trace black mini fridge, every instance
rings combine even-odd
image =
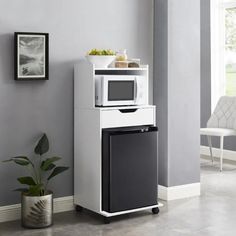
[[[102,134],[102,210],[112,213],[156,205],[157,203],[157,147],[158,131],[157,127],[149,126],[139,126],[134,127],[107,129],[103,129]]]

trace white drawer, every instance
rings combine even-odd
[[[101,113],[101,128],[106,128],[119,127],[128,126],[149,125],[155,125],[155,107],[147,107],[149,108],[128,109],[102,110]]]

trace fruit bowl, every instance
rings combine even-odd
[[[115,56],[113,55],[87,55],[86,57],[88,61],[95,65],[95,67],[100,68],[106,68],[115,60]]]

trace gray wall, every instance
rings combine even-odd
[[[157,0],[155,3],[155,16],[154,67],[154,102],[157,106],[157,124],[160,130],[159,157],[160,168],[159,173],[160,184],[166,186],[172,186],[200,182],[200,176],[199,152],[200,138],[199,134],[200,122],[200,0]],[[157,14],[163,14],[162,21]]]
[[[211,69],[210,62],[211,64],[210,42],[211,38],[210,33],[210,0],[201,0],[201,127],[206,127],[206,124],[210,116],[211,112]]]
[[[206,127],[206,124],[211,114],[211,50],[211,39],[210,18],[210,0],[201,0],[201,127]],[[201,136],[201,145],[208,145],[207,140],[205,136]],[[217,139],[213,138],[214,143],[217,142]]]
[[[51,154],[56,154],[63,157],[63,164],[70,166],[70,170],[58,177],[51,183],[56,197],[72,195],[73,191],[73,64],[91,48],[111,48],[115,49],[127,48],[129,56],[141,58],[143,63],[147,63],[152,67],[153,43],[152,39],[153,21],[153,0],[146,1],[140,0],[103,0],[97,1],[88,0],[84,1],[80,0],[36,0],[32,1],[24,0],[0,0],[0,7],[0,126],[0,161],[15,155],[24,154],[30,155],[33,147],[39,135],[43,132],[47,133],[51,142]],[[50,80],[45,82],[17,82],[13,80],[13,35],[15,31],[25,32],[29,31],[40,32],[48,32],[50,36]],[[4,164],[0,163],[0,172],[1,187],[0,196],[0,206],[20,202],[19,194],[11,191],[19,186],[15,178],[26,174],[21,168],[17,168],[12,164]]]
[[[168,118],[167,120],[168,114],[168,0],[156,0],[154,7],[154,67],[154,71],[153,88],[154,86],[153,98],[154,102],[157,107],[157,123],[159,130],[159,154],[158,152],[159,160],[159,164],[158,162],[159,170],[159,180],[160,185],[168,186]]]

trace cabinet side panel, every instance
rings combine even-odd
[[[94,70],[93,65],[89,63],[86,61],[82,61],[75,65],[74,70],[74,103],[75,108],[80,108],[78,109],[87,108],[94,108],[95,104],[95,95],[94,74]]]
[[[102,210],[108,212],[109,212],[109,207],[110,203],[109,194],[110,183],[109,182],[110,178],[109,174],[110,158],[109,153],[110,155],[110,142],[109,133],[107,132],[102,132]]]
[[[99,213],[101,209],[101,143],[100,120],[100,115],[99,111],[93,110],[79,109],[75,109],[75,130],[74,153],[74,203],[83,207]]]

